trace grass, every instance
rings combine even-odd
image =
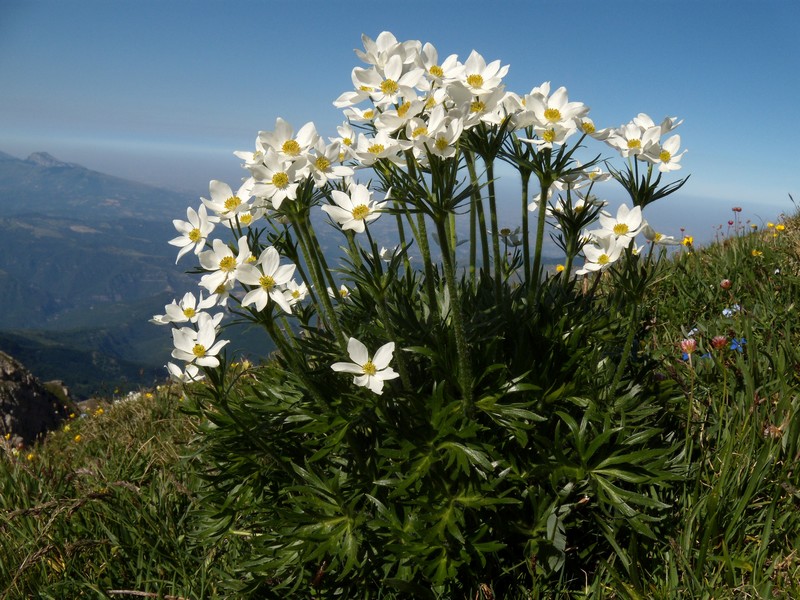
[[[646,334],[635,343],[638,352],[647,352],[659,362],[659,376],[677,381],[686,396],[687,478],[674,502],[672,535],[662,541],[659,571],[644,573],[612,562],[586,582],[582,594],[564,592],[561,597],[622,598],[800,598],[800,357],[800,219],[796,218],[723,239],[705,249],[685,249],[673,258],[643,311],[648,317]],[[202,501],[205,477],[216,469],[202,455],[199,422],[182,411],[183,391],[168,386],[74,419],[35,447],[0,451],[0,598],[233,598],[246,582],[247,536],[238,534],[229,523],[219,523]],[[695,339],[697,348],[686,357],[680,345],[684,339]]]

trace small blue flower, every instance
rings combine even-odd
[[[743,346],[747,343],[745,338],[732,338],[731,343],[731,350],[735,350],[741,352],[744,350]]]

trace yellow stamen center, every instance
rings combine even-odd
[[[236,261],[234,257],[230,256],[227,256],[220,260],[219,266],[220,270],[227,272],[233,271],[236,267]]]
[[[288,186],[289,180],[288,175],[284,172],[279,172],[274,174],[271,181],[274,186],[282,189]]]
[[[259,278],[259,285],[265,290],[269,291],[275,284],[274,278],[268,275],[265,275]]]
[[[542,138],[545,142],[550,143],[554,142],[556,138],[556,134],[554,129],[549,129],[545,131],[544,131],[542,135]]]
[[[478,113],[483,112],[486,108],[485,103],[479,100],[474,100],[470,105],[470,113]]]
[[[389,79],[382,81],[380,88],[382,92],[387,95],[392,95],[397,93],[399,89],[399,85],[396,81]]]
[[[559,110],[555,108],[547,108],[544,112],[544,117],[550,122],[558,122],[561,118],[561,114]]]
[[[325,171],[329,169],[331,165],[330,161],[324,156],[320,156],[316,159],[315,164],[316,168],[321,171]]]
[[[666,163],[670,161],[671,157],[671,153],[665,150],[662,150],[659,155],[659,159],[663,162]]]
[[[370,87],[365,85],[363,85],[358,88],[361,91],[368,92],[370,92],[374,89]]]
[[[375,366],[372,362],[368,360],[362,367],[364,374],[373,376],[376,374],[377,370]]]
[[[604,265],[608,264],[610,262],[610,258],[607,254],[603,254],[599,256],[597,260],[597,264]]]
[[[187,308],[183,310],[183,313],[186,318],[190,319],[195,316],[196,312],[194,308],[188,307]]]
[[[426,100],[425,108],[429,110],[436,106],[436,100],[433,96],[429,96]]]
[[[206,355],[206,348],[202,345],[201,344],[197,344],[193,347],[192,352],[196,357],[200,358]]]
[[[596,130],[594,124],[588,121],[585,121],[581,123],[581,128],[584,133],[590,134],[595,132]]]
[[[375,114],[374,110],[370,109],[363,112],[363,118],[366,119],[372,119],[375,115]]]
[[[301,149],[299,143],[295,140],[288,140],[283,143],[282,147],[282,151],[286,154],[290,156],[296,156],[300,153]]]
[[[350,146],[352,145],[352,139],[348,137],[346,137],[342,139],[342,144],[349,147]]]
[[[239,216],[239,220],[240,224],[247,226],[251,223],[253,219],[253,215],[248,213]]]
[[[202,236],[201,232],[198,228],[194,228],[189,232],[188,237],[193,243],[196,243],[201,240]]]
[[[412,132],[412,137],[415,138],[422,136],[426,136],[428,134],[428,130],[426,126],[422,126],[415,128]]]
[[[616,223],[613,228],[613,232],[618,236],[624,235],[628,233],[630,229],[628,225],[624,223]]]
[[[374,144],[370,146],[367,149],[369,153],[374,154],[379,154],[385,150],[384,146],[381,144]]]
[[[370,213],[370,209],[365,205],[361,204],[353,208],[352,213],[353,219],[358,220],[362,220]]]
[[[301,294],[299,290],[296,289],[291,291],[291,296],[292,294],[293,299],[299,299],[301,296]]]
[[[397,108],[397,112],[398,116],[403,117],[405,117],[409,110],[411,106],[411,102],[406,102],[401,105],[401,106]]]
[[[429,68],[429,73],[435,77],[439,78],[443,77],[444,73],[442,68],[438,65],[434,65]]]
[[[471,87],[479,88],[483,86],[484,82],[483,77],[479,74],[472,74],[467,77],[467,84]]]
[[[637,139],[632,139],[627,141],[627,147],[630,149],[637,149],[641,148],[641,141]]]
[[[227,199],[224,203],[225,209],[229,211],[233,210],[241,204],[241,199],[237,196],[232,196]]]
[[[435,146],[437,150],[442,151],[448,147],[450,145],[445,137],[438,137],[435,141]]]

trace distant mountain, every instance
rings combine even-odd
[[[186,206],[198,204],[196,198],[96,172],[76,164],[63,162],[45,152],[37,152],[23,160],[0,151],[0,348],[23,362],[37,377],[61,379],[81,397],[100,391],[152,383],[159,374],[163,377],[171,346],[169,331],[147,322],[151,315],[163,312],[164,305],[196,287],[196,281],[183,272],[194,265],[187,258],[182,265],[175,265],[176,249],[166,242],[177,234],[171,222],[175,218],[185,218]]]
[[[149,220],[162,220],[175,218],[185,214],[186,206],[197,204],[197,198],[188,197],[184,194],[135,182],[94,171],[77,164],[63,162],[45,152],[34,153],[25,159],[16,158],[0,151],[0,215],[6,217],[20,215],[36,215],[61,216],[80,220],[113,219],[125,217]]]

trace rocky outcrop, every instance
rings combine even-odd
[[[10,435],[10,439],[18,443],[30,444],[38,437],[56,428],[68,417],[70,410],[65,402],[46,389],[23,365],[0,350],[0,435]]]

